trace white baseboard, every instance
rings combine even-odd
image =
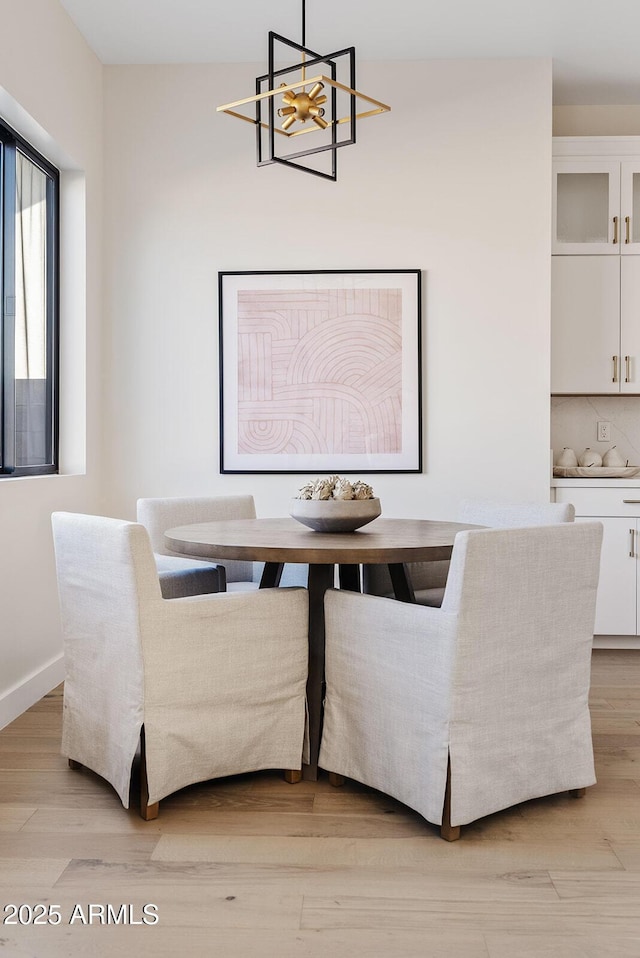
[[[625,635],[621,636],[615,635],[595,635],[593,641],[593,648],[608,649],[635,649],[640,650],[640,636],[631,636]]]
[[[62,682],[64,678],[64,659],[62,653],[41,669],[31,675],[23,682],[10,689],[0,697],[0,730],[9,724],[38,701],[45,695]]]

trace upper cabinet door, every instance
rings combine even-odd
[[[620,213],[620,160],[607,160],[584,159],[579,158],[555,159],[553,165],[553,228],[552,253],[557,254],[620,254],[624,231]]]
[[[620,253],[640,254],[640,160],[630,161],[622,161],[621,168],[621,242]]]
[[[620,322],[621,326],[620,347],[620,390],[624,393],[640,394],[640,256],[629,256],[621,260],[620,294]]]
[[[551,273],[552,310],[551,323],[551,392],[555,394],[616,394],[620,392],[620,380],[623,373],[620,357],[620,257],[578,255],[553,257]],[[629,258],[624,264],[632,264],[635,258]]]

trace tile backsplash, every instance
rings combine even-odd
[[[603,455],[613,444],[630,465],[640,465],[640,396],[551,396],[551,444],[553,451],[554,463],[564,447],[571,447],[579,457],[587,446]],[[611,422],[611,442],[597,442],[597,425],[598,421]]]

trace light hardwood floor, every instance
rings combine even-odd
[[[145,824],[134,810],[124,811],[111,788],[90,771],[72,772],[60,755],[61,691],[57,689],[0,733],[0,904],[60,905],[60,924],[0,926],[0,955],[15,958],[126,958],[148,954],[163,958],[346,958],[357,954],[371,958],[640,958],[640,652],[599,650],[593,656],[592,711],[598,782],[579,802],[562,795],[529,802],[466,827],[458,843],[442,842],[437,829],[388,797],[351,783],[334,790],[325,779],[288,786],[275,772],[247,775],[192,787],[162,802],[158,820]],[[157,905],[158,924],[101,924],[97,908],[87,925],[88,905],[131,905],[131,918],[140,923],[144,904]]]

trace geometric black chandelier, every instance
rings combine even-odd
[[[255,95],[217,107],[217,112],[223,112],[253,124],[256,130],[257,166],[279,163],[333,181],[337,181],[337,150],[356,143],[356,123],[360,119],[389,111],[391,107],[356,90],[355,67],[355,47],[349,47],[331,54],[321,55],[306,47],[306,0],[302,0],[302,35],[300,44],[272,32],[268,34],[268,72],[255,79]],[[299,55],[296,62],[287,66],[279,65],[291,57],[291,49]],[[244,107],[249,113],[238,112]]]

